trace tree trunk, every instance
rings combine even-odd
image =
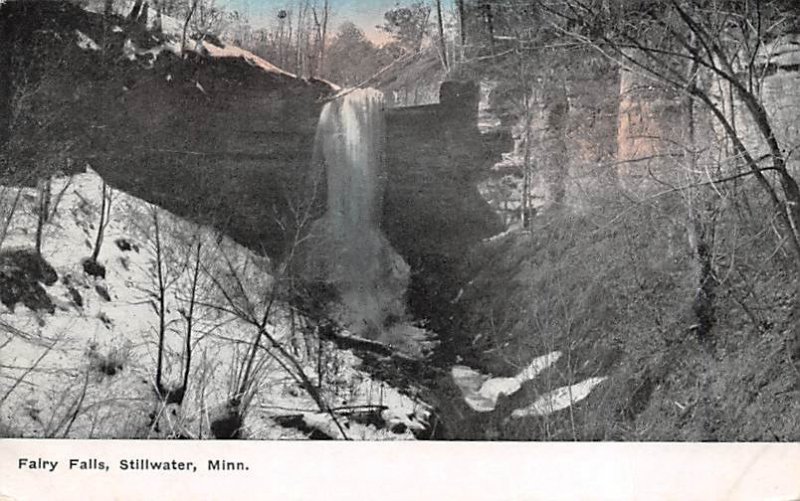
[[[37,254],[41,256],[44,226],[46,222],[49,213],[51,186],[51,182],[50,177],[46,179],[39,179],[38,183],[38,211],[37,226],[35,240],[35,249]]]
[[[144,2],[142,6],[141,12],[137,20],[137,24],[143,29],[146,29],[148,21],[149,15],[149,2]]]
[[[459,18],[459,27],[460,41],[462,49],[461,53],[463,59],[464,48],[466,45],[466,15],[465,11],[464,0],[456,0]]]
[[[94,247],[91,259],[93,262],[97,262],[104,237],[104,232],[108,222],[107,220],[110,214],[110,198],[109,200],[107,185],[103,181],[102,188],[100,218]]]
[[[495,37],[494,26],[494,16],[492,10],[491,4],[487,2],[481,5],[484,15],[484,21],[486,25],[489,39],[490,53],[494,54]]]
[[[526,97],[526,110],[524,140],[523,175],[523,179],[521,207],[521,225],[523,229],[527,228],[531,225],[529,219],[530,209],[531,150],[531,137],[532,113],[528,99]]]
[[[189,24],[196,10],[199,0],[193,0],[191,4],[183,25],[181,41],[181,52],[183,56],[185,54],[186,44],[186,37]]]
[[[305,76],[303,71],[304,67],[303,40],[306,31],[304,25],[306,21],[306,14],[307,2],[304,2],[299,5],[296,32],[295,57],[295,74],[299,77]]]
[[[284,54],[283,46],[284,44],[284,36],[285,22],[283,18],[279,22],[278,31],[276,36],[277,42],[277,59],[279,67],[285,67]]]
[[[18,206],[19,201],[21,197],[23,189],[22,188],[18,188],[11,205],[6,216],[6,218],[3,222],[3,226],[0,230],[0,250],[7,235],[8,230],[10,226],[14,215]]]
[[[439,46],[441,51],[443,67],[446,72],[449,71],[449,61],[448,63],[446,44],[444,36],[443,19],[442,13],[441,0],[436,0],[437,17],[439,40]]]
[[[141,13],[142,6],[143,0],[135,0],[135,2],[130,13],[129,14],[128,19],[130,22],[134,22],[137,20]]]
[[[157,366],[156,375],[156,384],[159,394],[163,393],[162,375],[163,367],[163,354],[166,331],[165,310],[165,298],[166,290],[163,269],[163,260],[160,236],[160,230],[158,218],[157,209],[153,208],[153,216],[155,236],[156,264],[156,274],[158,293],[158,310],[159,318],[158,341]]]
[[[708,240],[705,221],[701,215],[698,208],[693,205],[697,202],[690,197],[688,201],[689,212],[688,217],[689,240],[691,244],[697,267],[697,286],[692,306],[696,324],[696,334],[702,342],[710,339],[710,332],[716,322],[715,307],[715,293],[717,284],[713,269],[713,252]],[[687,159],[690,173],[696,173],[698,164],[697,157],[696,121],[695,115],[694,101],[690,96],[686,100],[687,135],[688,149]],[[696,68],[691,68],[690,75],[696,75]]]
[[[697,265],[697,286],[692,305],[692,309],[696,323],[696,334],[701,341],[710,340],[710,332],[716,322],[715,307],[715,295],[717,282],[713,272],[713,255],[711,247],[708,243],[708,236],[701,218],[696,209],[690,207],[689,224],[690,238]]]
[[[325,0],[323,6],[322,17],[321,21],[317,11],[316,6],[311,8],[315,27],[315,63],[311,69],[311,77],[321,75],[324,71],[324,59],[327,34],[327,29],[329,5],[327,0]]]
[[[187,327],[185,343],[185,363],[182,387],[184,394],[188,386],[188,382],[192,358],[192,349],[191,344],[193,325],[195,302],[196,304],[196,293],[198,284],[199,272],[201,261],[201,251],[202,245],[199,241],[196,247],[195,262],[195,268],[193,272],[193,276],[191,288],[189,308],[187,315],[186,314]]]
[[[156,14],[154,30],[159,33],[162,32],[162,8],[160,0],[153,0],[154,7],[156,11]]]
[[[323,13],[322,30],[320,47],[319,54],[319,59],[318,74],[322,74],[324,71],[325,54],[327,39],[327,34],[328,24],[330,9],[329,0],[324,0],[323,9]]]
[[[552,201],[557,205],[563,204],[566,197],[566,180],[568,176],[569,158],[567,143],[567,123],[569,112],[569,100],[567,94],[566,82],[562,80],[561,84],[554,91],[557,95],[550,95],[550,100],[546,126],[548,136],[545,140],[554,149],[549,150],[549,164],[547,168],[547,173],[551,190]]]

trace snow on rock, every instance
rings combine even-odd
[[[561,358],[562,353],[558,351],[555,351],[536,358],[515,377],[521,382],[528,381],[533,379],[546,369],[557,362]]]
[[[247,50],[228,44],[223,47],[219,47],[207,41],[202,41],[194,50],[216,58],[240,58],[248,63],[261,69],[267,72],[288,76],[292,78],[299,78],[294,74],[286,71]],[[316,79],[328,85],[335,91],[340,91],[341,87],[333,83],[323,79],[318,78]]]
[[[142,56],[149,54],[153,56],[151,63],[163,52],[168,51],[179,56],[181,53],[180,43],[173,41],[166,41],[150,49],[142,49],[136,46],[131,39],[126,39],[123,45],[123,56],[132,61]]]
[[[533,379],[546,369],[558,361],[561,356],[561,352],[555,351],[536,358],[526,367],[514,377],[491,377],[480,373],[466,366],[455,366],[451,368],[451,374],[454,382],[460,388],[465,402],[476,412],[490,412],[494,410],[501,395],[510,396],[518,391],[523,383]]]
[[[162,32],[171,36],[180,36],[183,24],[179,19],[163,14],[160,17],[160,23]],[[130,15],[136,0],[117,0],[111,3],[111,9],[113,14],[126,18]],[[81,5],[86,11],[98,14],[104,14],[107,7],[107,0],[82,0]],[[150,5],[147,14],[146,24],[149,29],[154,29],[158,22],[158,15],[156,5]]]
[[[77,45],[82,49],[85,50],[99,51],[100,47],[97,43],[85,34],[79,30],[75,30],[78,37]]]
[[[133,60],[150,53],[156,58],[165,50],[180,55],[182,52],[181,41],[184,35],[184,25],[183,21],[164,14],[158,15],[156,7],[152,6],[147,12],[146,26],[150,29],[154,29],[158,26],[161,34],[166,38],[165,42],[151,49],[145,50],[138,47],[129,39],[125,41],[123,48],[124,57]],[[219,47],[207,41],[186,39],[186,49],[194,52],[213,57],[219,57],[242,58],[250,64],[258,67],[265,71],[297,78],[297,76],[280,68],[247,50],[226,43],[224,47]],[[112,13],[127,18],[134,6],[135,0],[125,0],[112,3]],[[102,15],[107,7],[105,0],[85,0],[82,5],[85,10]],[[80,39],[79,44],[82,48],[100,49],[94,42],[90,44],[84,43],[84,37],[90,41],[85,35],[79,34]],[[116,33],[124,31],[120,26],[114,25],[111,30]],[[322,81],[338,91],[340,87],[324,80]],[[191,30],[186,34],[189,39],[193,34]]]
[[[285,71],[263,59],[248,51],[231,45],[227,45],[223,48],[208,42],[203,42],[203,47],[211,57],[224,58],[241,58],[250,64],[258,67],[268,72],[273,73],[280,74],[296,78],[296,75]]]
[[[514,410],[511,415],[512,418],[521,418],[531,416],[544,416],[565,409],[586,398],[596,386],[603,382],[607,378],[603,377],[597,377],[595,378],[590,378],[574,385],[562,387],[556,389],[540,397],[529,406]]]
[[[483,383],[489,379],[489,376],[484,375],[466,366],[455,366],[451,368],[451,375],[454,382],[461,391],[465,402],[474,410],[480,412],[488,412],[494,410],[497,402],[480,394],[480,390]]]
[[[92,171],[72,177],[53,178],[52,187],[51,218],[44,228],[42,256],[57,273],[57,281],[30,286],[43,290],[52,302],[54,311],[32,310],[21,303],[0,308],[0,431],[30,437],[121,438],[170,437],[211,438],[214,413],[230,403],[258,330],[241,317],[249,311],[262,312],[271,304],[274,266],[268,258],[256,255],[213,229],[193,224],[125,193],[112,190],[111,211],[98,259],[104,273],[87,274],[84,263],[96,245],[103,181]],[[320,395],[352,439],[412,439],[415,431],[426,427],[431,407],[358,369],[361,360],[350,351],[338,350],[332,342],[320,342],[312,330],[291,327],[306,320],[290,315],[290,308],[279,300],[271,308],[266,332],[294,359],[310,382],[322,381]],[[305,438],[304,431],[277,423],[279,416],[324,414],[295,376],[286,371],[286,357],[276,358],[275,349],[260,348],[254,358],[252,395],[241,425],[242,437],[260,439]],[[157,217],[165,283],[164,387],[179,388],[184,372],[187,319],[195,258],[200,245],[200,269],[193,317],[192,354],[188,383],[180,404],[167,402],[157,396],[155,380],[159,339],[158,290],[155,227]],[[36,190],[24,187],[7,235],[0,248],[0,257],[18,251],[32,253],[36,224]],[[4,222],[18,188],[0,187],[0,210]],[[379,409],[380,423],[357,420],[351,409]],[[325,421],[318,415],[316,426]]]

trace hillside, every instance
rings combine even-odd
[[[94,172],[55,180],[52,191],[59,194],[44,235],[42,261],[37,263],[29,229],[35,226],[33,190],[24,190],[0,254],[4,305],[1,312],[3,353],[0,416],[4,436],[111,438],[185,437],[194,438],[224,437],[228,406],[246,364],[248,343],[257,332],[238,308],[263,308],[277,284],[270,260],[256,255],[210,228],[198,226],[116,189],[111,192],[111,209],[98,262],[104,267],[103,276],[88,275],[82,261],[91,255],[99,222],[101,180]],[[362,372],[359,358],[327,341],[321,341],[312,330],[299,328],[305,320],[290,315],[290,306],[280,299],[269,317],[269,332],[287,350],[285,355],[269,355],[270,350],[257,351],[252,396],[239,436],[250,439],[321,437],[342,438],[331,416],[336,416],[348,438],[409,438],[425,430],[429,416],[428,405]],[[187,327],[192,329],[190,383],[179,403],[160,398],[155,381],[159,323],[156,232],[153,216],[157,213],[165,279],[165,387],[178,388],[185,365]],[[322,397],[334,410],[332,415],[321,411],[286,364],[297,361],[310,379],[321,378]],[[200,268],[191,328],[189,324],[193,270]],[[16,196],[15,190],[3,187],[3,203]]]
[[[679,230],[664,231],[672,225],[664,204],[654,208],[636,208],[619,217],[618,210],[578,216],[554,213],[535,219],[530,232],[513,232],[476,246],[452,275],[462,280],[438,285],[446,293],[438,301],[418,307],[431,319],[429,326],[441,336],[446,360],[464,364],[501,377],[514,377],[532,357],[556,350],[562,355],[545,373],[487,413],[476,413],[457,398],[459,392],[450,379],[440,379],[434,397],[427,398],[447,417],[450,436],[461,439],[663,441],[798,441],[798,327],[796,307],[797,276],[786,271],[786,257],[768,261],[776,242],[755,240],[739,252],[745,274],[727,277],[716,298],[717,319],[711,336],[700,336],[692,307],[696,291],[693,259]],[[555,388],[599,377],[606,378],[584,401],[547,418],[514,417],[514,411]],[[740,229],[757,235],[758,228]]]
[[[0,391],[3,434],[32,436],[202,438],[422,438],[476,440],[559,440],[798,441],[800,212],[797,110],[798,32],[792,5],[776,2],[762,13],[776,22],[763,25],[745,5],[733,16],[689,2],[563,2],[519,11],[510,2],[466,2],[461,36],[448,38],[452,67],[445,73],[431,42],[379,75],[375,89],[340,89],[326,81],[299,77],[214,36],[198,36],[181,48],[178,23],[166,17],[160,30],[149,16],[102,15],[97,2],[17,2],[0,4],[0,71],[1,196],[0,287],[3,354]]]

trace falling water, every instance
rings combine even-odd
[[[340,321],[354,334],[386,341],[387,333],[396,332],[398,323],[406,316],[403,298],[409,279],[409,267],[392,248],[380,229],[385,173],[384,164],[385,126],[383,94],[373,88],[353,91],[326,104],[321,113],[315,141],[315,161],[324,166],[327,177],[327,214],[316,223],[312,233],[314,239],[315,273],[338,290],[341,301]]]
[[[326,104],[322,111],[315,141],[315,155],[325,161],[328,184],[328,215],[335,234],[343,238],[360,236],[366,232],[378,229],[384,180],[383,155],[385,139],[384,107],[383,94],[373,89],[353,90],[340,98]]]

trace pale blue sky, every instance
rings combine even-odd
[[[398,0],[330,0],[333,16],[331,20],[332,24],[332,31],[336,30],[343,21],[352,21],[362,28],[370,39],[377,40],[384,40],[385,38],[374,26],[382,24],[383,13],[397,4]],[[270,23],[278,11],[298,2],[289,0],[216,0],[223,4],[247,14],[253,26],[256,27]],[[411,0],[406,0],[399,2],[402,6],[411,2]]]

